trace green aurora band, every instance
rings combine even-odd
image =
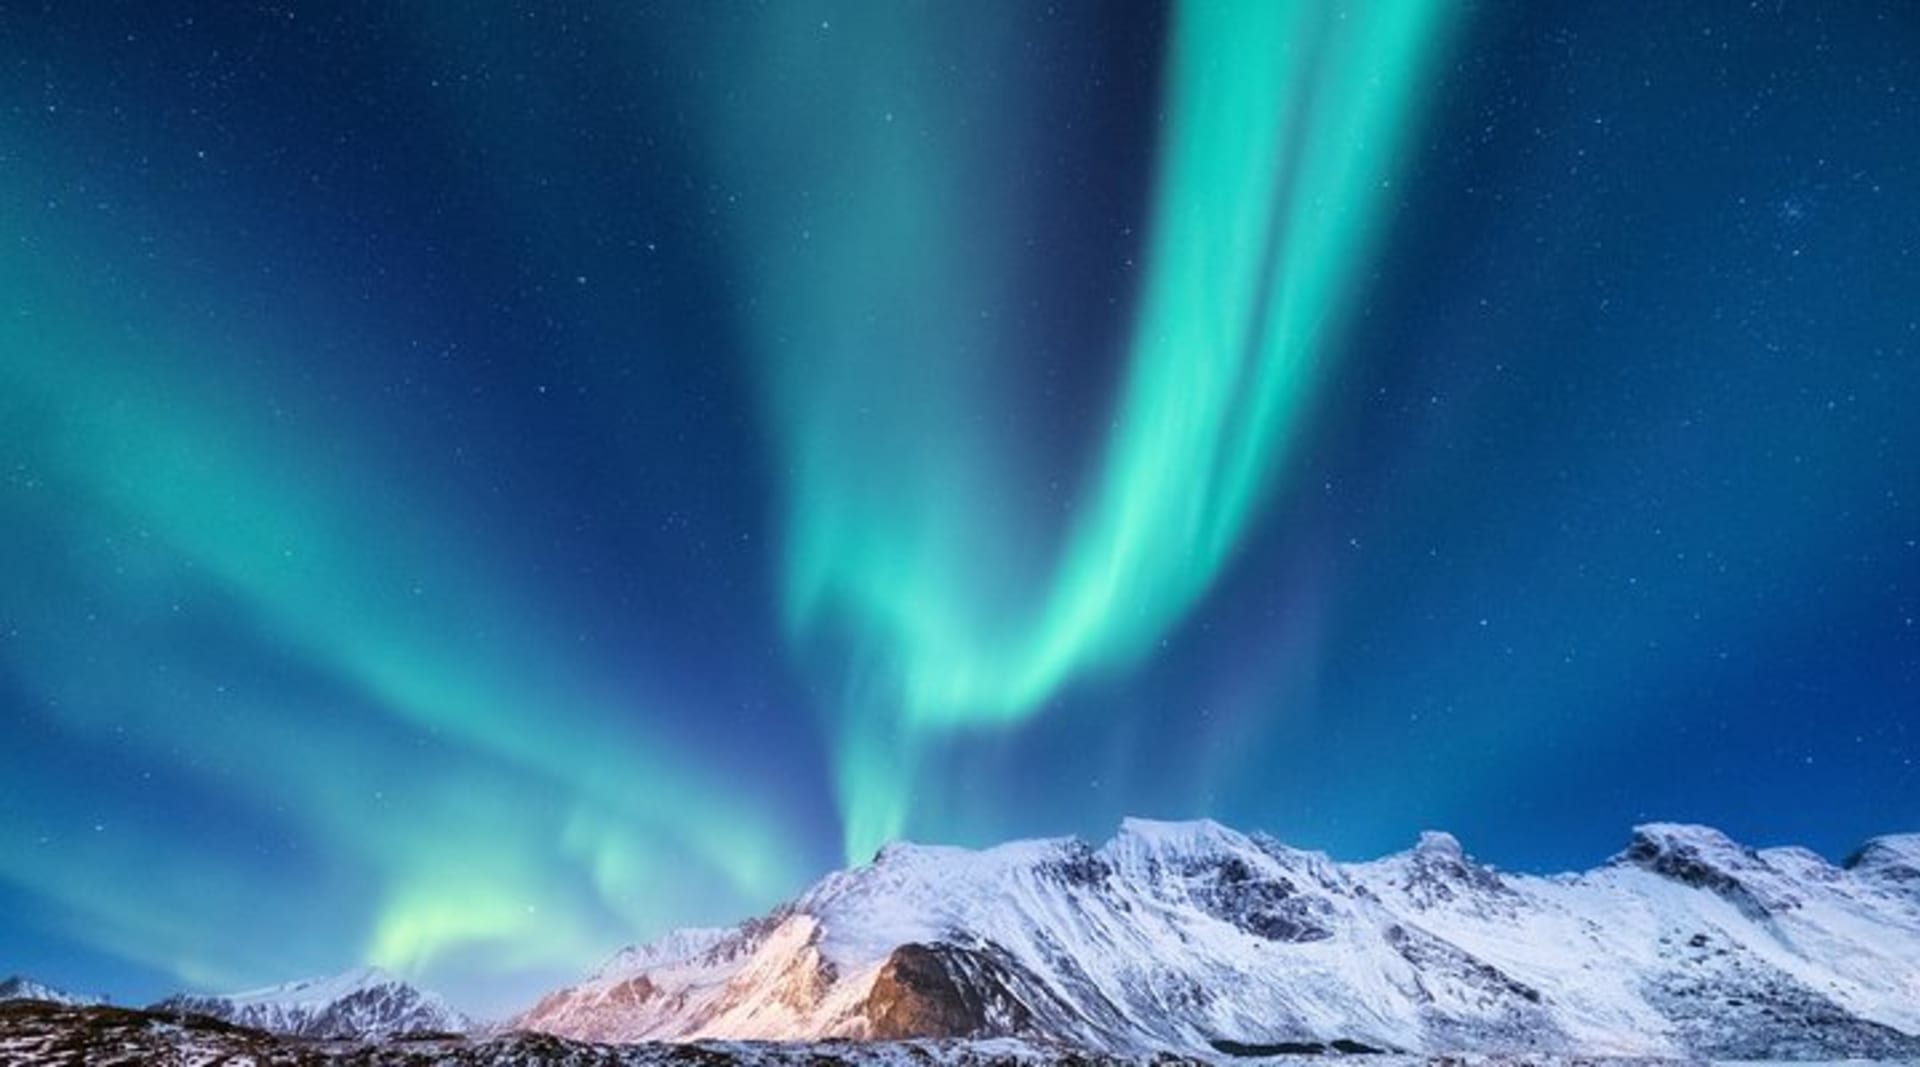
[[[1036,145],[1024,115],[1035,86],[989,77],[956,93],[953,70],[988,70],[1022,44],[1017,25],[949,5],[779,6],[707,43],[732,90],[706,101],[723,193],[738,200],[737,265],[786,487],[783,618],[797,647],[832,651],[835,784],[851,858],[907,828],[927,743],[954,730],[1017,725],[1077,676],[1124,667],[1167,633],[1216,580],[1278,470],[1390,204],[1393,163],[1442,33],[1435,0],[1369,4],[1210,3],[1177,9],[1146,273],[1109,425],[1066,517],[1030,483],[1020,429],[1005,418],[1006,379],[1026,341],[1016,321],[1026,275],[1047,270],[1022,245],[1034,204],[1007,183]],[[50,723],[133,766],[166,767],[238,811],[276,813],[327,873],[300,905],[319,915],[375,885],[373,913],[332,915],[314,930],[360,929],[362,959],[416,972],[458,964],[569,969],[666,917],[765,906],[806,875],[780,815],[734,784],[688,766],[632,695],[559,640],[535,584],[487,548],[397,453],[361,443],[352,403],[270,367],[327,365],[313,338],[370,332],[339,307],[230,309],[208,275],[151,268],[141,234],[183,239],[165,204],[126,197],[111,218],[20,209],[59,197],[87,167],[20,129],[4,131],[27,166],[0,187],[0,221],[14,237],[0,260],[0,442],[30,486],[0,506],[11,537],[42,550],[0,561],[0,585],[30,604],[72,604],[9,635],[7,666]],[[283,977],[289,951],[332,962],[336,943],[257,945],[225,919],[283,884],[211,841],[181,840],[133,811],[108,811],[99,837],[72,832],[57,813],[0,825],[0,877],[58,905],[99,946],[208,987]],[[218,618],[338,694],[305,702],[235,681],[198,630]],[[192,251],[238,272],[252,268],[244,245]],[[21,795],[61,795],[52,767]]]
[[[248,354],[311,343],[291,331],[255,326],[216,297],[161,273],[105,267],[123,234],[78,216],[61,223],[0,213],[13,240],[0,263],[0,448],[31,490],[0,506],[0,522],[47,549],[0,561],[0,586],[32,603],[73,605],[71,612],[38,614],[10,635],[7,666],[63,729],[151,766],[188,765],[237,811],[278,811],[337,877],[373,879],[376,912],[341,917],[364,930],[360,959],[415,973],[458,960],[490,968],[545,967],[564,974],[704,899],[746,910],[786,892],[805,873],[777,819],[651,734],[632,694],[594,683],[594,666],[549,637],[549,615],[512,568],[474,548],[475,534],[431,508],[433,493],[406,481],[404,461],[353,446],[354,415],[305,382],[274,380]],[[273,889],[213,841],[179,840],[164,827],[141,827],[138,810],[102,816],[113,837],[45,839],[50,819],[0,820],[0,876],[59,902],[99,946],[207,986],[283,977],[288,950],[337,966],[338,944],[249,945],[227,922]],[[348,696],[304,703],[254,694],[198,638],[195,602],[249,625],[271,651]],[[0,203],[35,204],[51,196],[20,180],[0,190]],[[167,233],[164,223],[122,204],[119,223],[134,232]],[[57,189],[65,177],[51,152],[40,180]],[[51,781],[14,783],[29,795],[61,795]],[[49,574],[33,558],[70,559]]]
[[[811,8],[768,36],[753,66],[764,81],[722,125],[741,140],[725,147],[740,175],[774,157],[808,174],[808,200],[750,220],[747,235],[773,419],[788,470],[787,622],[801,647],[830,643],[844,690],[834,720],[847,857],[857,860],[907,827],[921,750],[945,731],[1018,723],[1076,676],[1123,668],[1171,630],[1218,578],[1286,458],[1390,208],[1396,159],[1421,110],[1420,94],[1445,36],[1445,5],[1434,0],[1336,4],[1253,1],[1182,3],[1175,11],[1147,268],[1109,430],[1050,563],[1032,564],[1037,539],[1010,434],[995,419],[993,366],[1020,343],[993,312],[1016,304],[1018,173],[1018,138],[983,131],[1019,111],[1018,87],[990,77],[962,99],[923,73],[929,55],[954,55],[949,70],[965,70],[1009,43],[940,9],[901,4],[837,23]],[[830,36],[845,33],[863,58],[820,84]]]

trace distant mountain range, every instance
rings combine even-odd
[[[473,1027],[472,1020],[451,1008],[437,994],[427,993],[380,969],[368,967],[327,978],[311,979],[230,995],[176,995],[152,1005],[151,1012],[200,1015],[236,1025],[283,1035],[311,1038],[376,1038],[425,1033],[463,1033]]]
[[[885,848],[869,866],[831,875],[790,903],[731,929],[686,931],[619,953],[584,983],[549,994],[513,1025],[589,1041],[794,1040],[1017,1036],[1130,1057],[1165,1050],[1205,1056],[1322,1049],[1729,1058],[1920,1057],[1920,835],[1876,838],[1838,869],[1804,848],[1747,849],[1711,828],[1666,824],[1640,826],[1616,858],[1587,873],[1549,877],[1504,874],[1472,861],[1450,835],[1427,833],[1411,851],[1355,865],[1208,822],[1128,821],[1101,847],[1074,839],[1019,841],[982,851],[900,844]]]
[[[582,983],[556,991],[492,1034],[430,1040],[435,1063],[807,1062],[805,1050],[833,1040],[832,1056],[870,1062],[1043,1062],[1082,1054],[1145,1063],[1167,1055],[1194,1062],[1291,1053],[1475,1054],[1531,1061],[1572,1056],[1744,1059],[1920,1058],[1920,834],[1875,838],[1838,868],[1802,848],[1749,849],[1708,828],[1658,823],[1637,828],[1622,853],[1591,872],[1547,877],[1506,874],[1474,862],[1448,834],[1428,833],[1408,852],[1353,865],[1207,822],[1128,821],[1100,847],[1074,839],[1020,841],[980,851],[897,843],[866,866],[830,875],[793,901],[732,928],[685,930],[618,952]],[[0,1000],[52,1001],[68,1008],[0,1010],[0,1049],[53,1047],[77,1027],[125,1043],[195,1040],[197,1049],[255,1057],[275,1048],[267,1033],[331,1041],[328,1062],[377,1062],[379,1043],[475,1028],[443,1001],[379,970],[368,969],[229,996],[173,996],[142,1013],[101,1007],[18,978],[0,985]]]
[[[36,1001],[71,1006],[85,1006],[104,1004],[105,998],[76,994],[61,990],[21,976],[13,976],[0,980],[0,1002],[17,1001]]]

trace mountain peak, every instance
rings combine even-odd
[[[1879,835],[1862,844],[1845,862],[1844,867],[1858,876],[1869,879],[1882,886],[1920,896],[1920,833]]]
[[[1415,847],[1415,852],[1440,855],[1459,860],[1464,860],[1464,853],[1460,842],[1453,834],[1442,831],[1427,830],[1421,832]]]
[[[1118,836],[1157,841],[1186,841],[1215,838],[1224,836],[1241,837],[1238,832],[1211,818],[1206,817],[1182,820],[1174,820],[1135,816],[1122,817],[1118,830]]]
[[[1402,892],[1406,900],[1423,911],[1441,907],[1455,908],[1486,914],[1511,908],[1510,889],[1497,872],[1478,863],[1466,854],[1459,840],[1452,833],[1428,830],[1420,834],[1413,848],[1362,868],[1376,867],[1384,873],[1389,886]]]
[[[885,843],[876,850],[869,864],[874,866],[909,863],[955,851],[955,846],[925,844],[905,839],[896,839]]]
[[[1131,817],[1123,819],[1114,837],[1100,851],[1116,855],[1139,854],[1196,854],[1250,848],[1252,843],[1246,836],[1214,820],[1206,818],[1176,821]]]
[[[1767,919],[1802,906],[1800,889],[1810,880],[1808,873],[1811,868],[1832,872],[1823,862],[1809,864],[1807,850],[1772,849],[1766,854],[1740,844],[1713,828],[1688,824],[1654,823],[1637,827],[1628,848],[1616,857],[1614,862],[1638,867],[1689,887],[1709,890],[1754,919]]]
[[[1732,878],[1736,872],[1765,864],[1758,852],[1736,842],[1717,829],[1695,824],[1654,822],[1634,826],[1627,848],[1615,857],[1615,861],[1640,867],[1696,885],[1716,874]]]
[[[1702,824],[1657,821],[1638,824],[1632,828],[1632,841],[1652,841],[1666,846],[1746,853],[1750,851],[1716,828]]]
[[[1670,857],[1735,868],[1748,866],[1761,861],[1756,851],[1734,841],[1718,829],[1698,824],[1651,822],[1634,826],[1626,849],[1614,859],[1653,870]]]

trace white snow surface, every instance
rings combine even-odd
[[[1212,1056],[1223,1041],[1248,1045],[1349,1040],[1402,1053],[1747,1058],[1920,1057],[1920,834],[1876,838],[1840,868],[1801,848],[1751,850],[1706,827],[1656,823],[1637,828],[1623,853],[1591,872],[1545,877],[1502,873],[1475,863],[1450,834],[1426,833],[1413,849],[1368,863],[1346,864],[1214,823],[1128,820],[1099,848],[1072,838],[1020,841],[982,850],[890,844],[869,865],[832,874],[775,912],[724,931],[687,931],[621,953],[583,983],[551,994],[516,1021],[522,1027],[590,1041],[807,1040],[878,1037],[876,981],[902,946],[942,946],[945,974],[975,1007],[967,1033],[908,1036],[1024,1037],[1130,1056],[1162,1050]]]

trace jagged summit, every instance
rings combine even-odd
[[[1650,823],[1635,827],[1628,847],[1615,858],[1617,862],[1633,865],[1688,886],[1713,892],[1756,920],[1799,906],[1792,875],[1758,851],[1735,842],[1714,828],[1690,824]],[[1790,859],[1782,850],[1772,850],[1775,860]],[[1789,861],[1804,867],[1804,857],[1792,857]]]
[[[1920,1056],[1920,920],[1897,873],[1911,865],[1913,837],[1877,838],[1846,871],[1799,849],[1751,850],[1706,827],[1656,823],[1637,828],[1621,856],[1587,873],[1546,878],[1497,872],[1473,860],[1450,834],[1428,832],[1408,851],[1352,865],[1209,821],[1127,820],[1100,846],[1071,837],[1018,841],[979,850],[898,842],[864,866],[831,874],[787,904],[727,931],[693,931],[674,948],[630,949],[635,966],[550,994],[518,1021],[527,1028],[598,1041],[1017,1036],[1118,1054],[1337,1043],[1420,1052],[1594,1053],[1645,1056]]]
[[[1719,856],[1751,858],[1758,854],[1754,850],[1738,843],[1716,828],[1697,824],[1666,822],[1649,822],[1633,826],[1627,853],[1645,849],[1655,849],[1663,851],[1682,851]]]

